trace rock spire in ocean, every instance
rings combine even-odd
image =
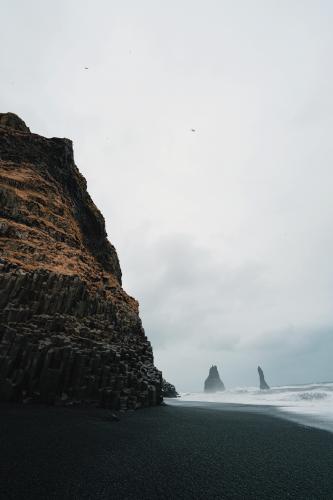
[[[124,291],[121,284],[121,271],[116,251],[107,238],[104,219],[87,192],[86,181],[74,163],[72,143],[69,139],[43,137],[32,133],[23,121],[13,113],[1,113],[0,119],[0,400],[59,402],[86,402],[116,409],[136,408],[161,403],[162,374],[155,368],[151,346],[145,335],[138,312],[138,302]]]
[[[265,380],[263,371],[260,366],[258,366],[258,370],[260,386],[260,390],[266,390],[270,389],[269,385],[267,384]]]
[[[225,387],[221,379],[220,378],[217,366],[214,365],[210,367],[209,374],[204,384],[204,391],[207,392],[211,392],[224,391]]]

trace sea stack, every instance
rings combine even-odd
[[[269,385],[267,384],[265,380],[263,371],[259,365],[258,367],[258,371],[260,382],[260,390],[266,390],[270,389]]]
[[[204,384],[204,391],[212,393],[212,392],[223,391],[225,390],[225,386],[220,378],[217,366],[214,365],[210,367],[209,374]]]
[[[41,402],[63,404],[82,403],[123,410],[159,404],[162,399],[162,375],[154,366],[152,348],[145,335],[138,311],[138,302],[126,294],[122,287],[120,266],[116,251],[107,238],[104,219],[88,194],[86,182],[74,163],[72,141],[60,138],[45,138],[33,133],[19,117],[11,113],[1,113],[0,118],[0,399],[10,401]]]

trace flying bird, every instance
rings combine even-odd
[[[191,131],[193,132],[197,131],[195,129],[191,128]]]
[[[88,67],[84,67],[85,71],[86,70],[90,69]]]

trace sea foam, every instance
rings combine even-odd
[[[185,393],[181,394],[180,400],[184,401],[223,403],[272,406],[277,408],[295,420],[329,430],[333,432],[333,383],[316,383],[318,384],[297,385],[293,385],[273,387],[271,389],[262,391],[255,387],[238,387],[215,393]],[[300,417],[307,417],[306,419]]]

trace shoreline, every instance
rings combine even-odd
[[[304,426],[259,411],[230,408],[224,411],[199,407],[186,407],[168,403],[162,406],[122,414],[119,422],[112,421],[110,410],[73,408],[21,406],[9,404],[0,404],[0,498],[23,499],[142,499],[201,499],[212,498],[258,500],[293,498],[300,500],[333,498],[333,434]]]
[[[180,406],[195,408],[196,407],[210,409],[218,411],[236,411],[253,413],[267,415],[286,420],[302,426],[333,433],[333,422],[320,416],[319,414],[307,414],[295,411],[284,410],[282,406],[268,405],[270,404],[261,405],[241,403],[235,403],[215,402],[182,400],[181,398],[164,398],[169,405]]]

